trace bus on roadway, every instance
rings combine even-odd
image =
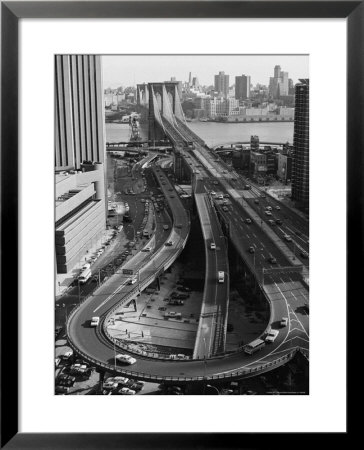
[[[244,350],[245,352],[246,353],[251,355],[259,350],[260,350],[265,346],[265,342],[261,339],[256,339],[249,344],[245,346]]]

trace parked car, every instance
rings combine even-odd
[[[118,392],[120,393],[118,394],[125,395],[135,395],[136,393],[136,391],[128,388],[126,387],[121,388]]]
[[[73,350],[71,350],[67,351],[64,355],[63,353],[62,359],[67,360],[69,360],[73,355]]]

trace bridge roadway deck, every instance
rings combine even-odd
[[[197,185],[195,196],[197,209],[199,216],[205,244],[206,260],[206,271],[204,293],[199,326],[193,356],[195,358],[201,358],[223,353],[225,349],[226,330],[229,296],[229,283],[227,279],[224,283],[218,283],[217,274],[218,271],[223,271],[227,278],[229,274],[227,254],[225,240],[218,221],[216,214],[211,205],[209,197],[204,192],[200,193]],[[216,250],[211,250],[210,246],[212,242],[216,244]]]

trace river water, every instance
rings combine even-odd
[[[266,123],[262,122],[252,123],[228,123],[206,122],[189,122],[188,126],[210,146],[215,146],[220,144],[238,142],[249,142],[252,135],[257,135],[262,142],[288,142],[293,143],[293,132],[294,126],[293,122],[286,122]],[[129,124],[110,123],[106,123],[106,142],[125,142],[129,140],[130,134]],[[147,138],[145,129],[141,126],[140,133],[143,139]]]

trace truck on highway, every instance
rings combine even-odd
[[[220,283],[224,283],[224,272],[222,271],[218,271],[218,282]]]
[[[91,275],[91,270],[90,268],[86,268],[79,276],[78,279],[81,284],[84,284],[90,279]]]

